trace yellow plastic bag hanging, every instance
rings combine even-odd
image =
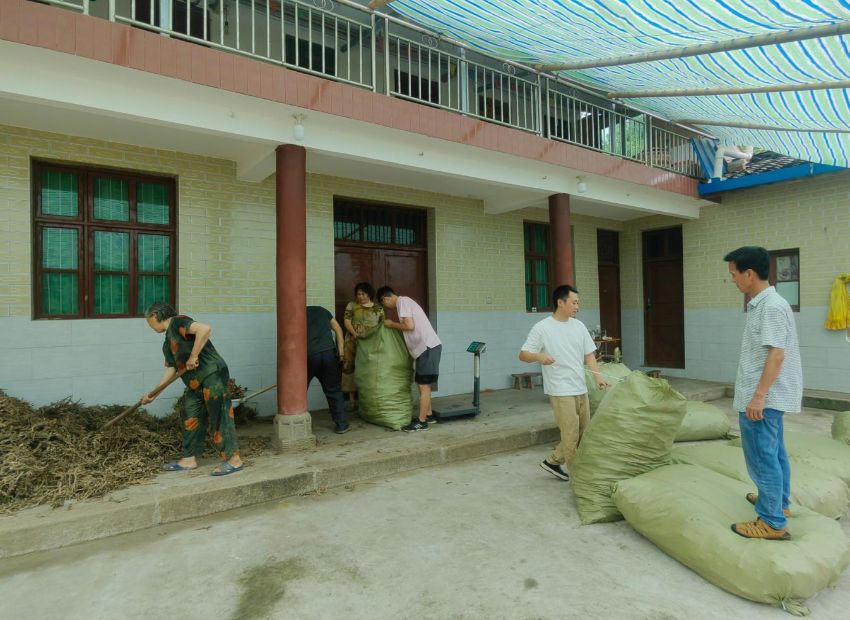
[[[828,315],[825,325],[826,329],[833,330],[850,329],[850,298],[848,298],[847,285],[850,280],[850,273],[840,273],[836,278],[832,287]]]

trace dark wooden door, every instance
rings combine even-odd
[[[598,229],[597,234],[598,269],[600,304],[600,324],[608,336],[621,339],[621,304],[620,281],[619,252],[619,233],[615,231],[604,230]]]
[[[335,256],[335,316],[342,326],[346,304],[354,300],[353,288],[360,282],[367,282],[374,283],[373,275],[375,259],[375,255],[371,248],[363,248],[355,246],[337,246]]]
[[[390,248],[368,247],[346,244],[337,244],[335,251],[335,309],[338,320],[342,322],[345,306],[354,299],[353,290],[358,282],[370,282],[376,290],[380,287],[386,285],[394,289],[397,294],[410,297],[419,303],[427,313],[428,304],[427,291],[426,255],[424,251],[394,249]],[[394,312],[387,312],[391,319],[398,320]]]
[[[660,230],[644,231],[642,236],[643,246],[644,331],[645,335],[645,365],[672,368],[684,368],[685,358],[682,231],[681,227]]]

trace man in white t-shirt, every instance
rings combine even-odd
[[[419,304],[409,297],[399,296],[388,286],[383,286],[377,292],[376,296],[380,304],[386,308],[396,309],[400,322],[384,319],[384,326],[401,331],[408,349],[415,362],[415,379],[420,395],[418,419],[412,420],[410,424],[402,427],[403,431],[410,432],[428,429],[428,423],[433,420],[431,397],[432,390],[436,390],[442,346],[441,342],[424,311]]]
[[[579,308],[578,291],[570,285],[561,285],[554,290],[552,296],[554,311],[552,315],[534,325],[520,351],[519,360],[529,363],[540,362],[542,371],[544,391],[550,398],[556,424],[560,428],[561,440],[548,458],[539,465],[546,471],[563,480],[569,480],[569,468],[589,419],[589,406],[584,368],[585,364],[590,367],[598,387],[603,390],[607,385],[599,372],[595,356],[596,347],[585,325],[575,318]]]

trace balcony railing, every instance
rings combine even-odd
[[[581,87],[514,62],[502,60],[346,0],[40,0],[47,3],[211,47],[218,48],[378,92],[463,114],[693,177],[699,177],[696,159],[689,139],[697,134],[620,103],[612,102]]]

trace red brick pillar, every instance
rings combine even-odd
[[[553,263],[552,288],[565,284],[575,285],[573,274],[574,274],[571,223],[570,196],[562,193],[551,195],[548,199]]]
[[[276,148],[276,255],[277,339],[277,393],[278,415],[275,420],[276,431],[274,439],[278,449],[313,446],[316,442],[311,430],[311,422],[307,407],[306,273],[306,151],[304,147],[292,145],[281,145]]]

